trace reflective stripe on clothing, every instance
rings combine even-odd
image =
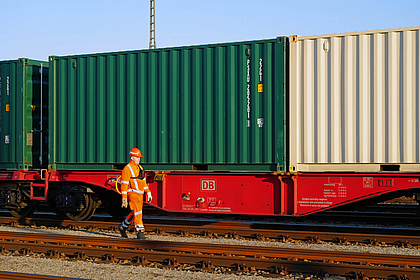
[[[145,191],[140,191],[135,189],[128,189],[127,192],[133,192],[141,194],[145,193],[143,192]]]
[[[121,181],[121,183],[125,184],[129,184],[129,181]]]
[[[121,194],[127,194],[127,191],[122,191]]]
[[[142,211],[137,211],[139,212],[134,212],[134,215],[138,215],[142,214]]]
[[[123,221],[121,225],[125,228],[128,228],[131,223],[133,222],[135,217],[134,216],[133,212],[131,211],[127,216],[124,221]]]
[[[144,229],[145,229],[143,225],[135,225],[135,230],[138,231],[144,231]]]
[[[136,152],[137,153],[130,151],[130,155],[137,156],[140,154],[140,151]]]
[[[122,223],[122,225],[124,228],[128,228],[131,223],[129,222],[126,221],[128,220],[124,220]]]

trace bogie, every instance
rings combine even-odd
[[[92,216],[101,203],[101,202],[95,195],[90,188],[79,186],[66,185],[59,187],[56,194],[53,198],[55,207],[57,212],[64,214],[68,218],[76,221],[87,220],[92,217]]]
[[[19,218],[31,216],[36,206],[36,202],[30,200],[29,185],[25,184],[11,183],[9,184],[4,184],[0,186],[0,204],[3,208],[8,210],[12,216]]]

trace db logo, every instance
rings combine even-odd
[[[201,191],[216,191],[216,180],[201,180]]]

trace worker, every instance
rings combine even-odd
[[[145,231],[142,218],[143,195],[146,191],[148,204],[152,201],[152,195],[146,183],[145,172],[141,165],[139,165],[141,157],[142,157],[141,152],[138,148],[132,148],[129,153],[131,160],[124,168],[122,172],[121,180],[122,208],[127,208],[128,204],[131,210],[130,214],[125,219],[118,227],[123,238],[128,238],[126,231],[131,223],[134,221],[136,233],[138,239],[145,239],[144,231]]]

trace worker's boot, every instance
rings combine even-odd
[[[119,225],[118,228],[122,237],[124,238],[128,238],[128,236],[126,232],[128,228],[129,227],[124,227],[121,225]]]
[[[137,234],[137,239],[141,239],[145,240],[146,239],[145,235],[143,231],[138,231]]]

